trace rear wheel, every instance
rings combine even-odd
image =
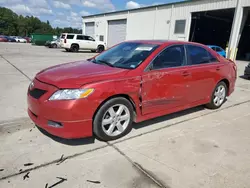
[[[97,49],[97,52],[100,53],[104,51],[105,49],[103,45],[99,45]]]
[[[129,132],[130,132],[132,128],[133,114],[133,109],[132,105],[127,99],[118,97],[120,98],[114,98],[110,100],[103,104],[97,112],[94,119],[93,126],[93,131],[96,136],[100,139],[104,141],[108,141],[117,139],[125,135]]]
[[[72,45],[70,50],[73,52],[78,52],[79,50],[79,46],[75,44]]]
[[[226,99],[228,89],[226,84],[224,83],[226,82],[222,82],[218,83],[213,92],[213,94],[212,94],[210,103],[206,105],[209,109],[217,109],[221,107],[225,101]]]

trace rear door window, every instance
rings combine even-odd
[[[85,40],[83,35],[77,35],[77,40]]]
[[[211,47],[212,50],[216,51],[216,47]]]
[[[191,65],[207,64],[208,63],[217,62],[218,60],[210,53],[205,49],[201,47],[198,46],[188,45],[186,46],[189,59],[188,64]]]
[[[92,37],[88,36],[84,36],[85,38],[85,40],[94,41],[95,41]]]
[[[216,47],[215,51],[217,52],[221,52],[223,50],[219,47]]]
[[[73,39],[74,37],[74,35],[67,35],[67,39]]]

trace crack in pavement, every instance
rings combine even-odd
[[[0,53],[0,57],[3,59],[9,64],[13,67],[24,76],[30,81],[33,79],[29,78],[28,74],[27,76],[21,69],[20,69],[13,64],[7,59],[2,55]]]
[[[20,172],[8,175],[8,176],[1,177],[0,180],[1,182],[1,180],[5,180],[15,176],[19,176],[18,175],[33,171],[34,170],[49,166],[53,164],[59,163],[58,162],[59,159],[55,159],[57,160],[54,160],[50,162],[45,163],[31,168],[29,168]],[[108,147],[108,145],[103,145],[105,146],[96,147],[98,148],[88,150],[84,152],[74,154],[74,155],[67,156],[67,159],[75,158],[76,157],[92,152]]]
[[[87,153],[93,152],[107,147],[109,146],[114,148],[115,146],[114,145],[118,143],[121,143],[125,141],[145,135],[162,130],[163,129],[176,125],[186,122],[215,113],[221,111],[235,107],[240,105],[245,104],[250,102],[250,100],[248,100],[246,101],[234,104],[224,108],[216,110],[200,115],[196,117],[189,118],[185,120],[180,121],[175,123],[170,124],[156,129],[139,134],[131,137],[116,141],[111,144],[109,142],[105,142],[108,144],[97,148],[88,150],[84,152],[73,154],[75,155],[66,156],[64,157],[68,159],[67,160],[83,155]],[[58,159],[39,165],[32,168],[27,169],[23,171],[5,176],[0,178],[0,182],[2,180],[8,179],[12,177],[17,176],[24,173],[30,172],[30,171],[38,169],[49,166],[50,165],[58,163]],[[129,159],[131,163],[135,164],[132,160],[127,157],[127,159]],[[137,168],[141,168],[138,166],[137,164]],[[118,151],[117,148],[116,150]],[[122,155],[125,156],[127,155]]]
[[[117,147],[114,145],[108,142],[107,143],[108,145],[114,149],[120,154],[126,158],[132,165],[134,167],[147,178],[154,184],[155,184],[159,187],[164,188],[171,188],[168,186],[164,184],[166,183],[164,183],[157,178],[153,173],[149,172],[145,169],[139,164],[133,161],[123,152]]]

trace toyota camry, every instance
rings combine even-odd
[[[219,109],[234,90],[236,79],[237,66],[234,62],[221,56],[211,49],[201,44],[177,41],[139,40],[137,41],[129,41],[123,42],[107,50],[88,60],[68,63],[55,66],[43,70],[36,75],[29,87],[27,96],[29,116],[37,126],[53,135],[68,139],[88,137],[95,135],[98,138],[104,141],[117,139],[129,133],[132,128],[133,122],[140,122],[161,116],[201,105],[205,105],[211,109]]]

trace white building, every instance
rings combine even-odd
[[[130,10],[126,10],[88,16],[83,17],[83,33],[94,37],[99,40],[105,41],[109,47],[125,40],[144,39],[157,39],[180,40],[200,42],[205,44],[218,45],[224,47],[229,46],[229,57],[234,59],[238,48],[239,56],[243,57],[250,52],[250,19],[248,15],[248,7],[250,7],[250,0],[193,0],[183,2],[146,7]]]

